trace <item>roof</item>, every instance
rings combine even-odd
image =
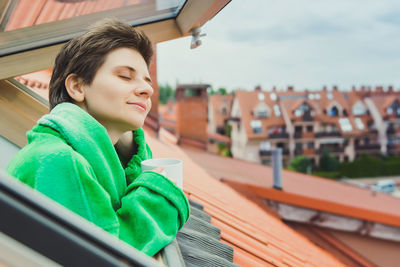
[[[217,94],[208,97],[208,101],[212,108],[214,123],[216,127],[225,125],[225,120],[229,118],[233,100],[233,96],[231,94],[225,95],[221,95]],[[226,109],[226,114],[223,114],[221,111],[222,107]]]
[[[400,199],[391,196],[383,193],[373,193],[369,190],[357,187],[327,179],[286,170],[282,170],[283,188],[282,192],[273,188],[273,176],[271,167],[231,158],[221,157],[198,151],[185,150],[190,156],[194,160],[200,164],[213,176],[219,179],[223,178],[223,181],[233,187],[241,187],[245,186],[252,194],[263,198],[273,200],[284,203],[346,216],[380,223],[398,227],[400,226]]]
[[[284,126],[285,124],[284,120],[282,116],[276,116],[273,110],[274,105],[279,105],[278,100],[271,100],[271,92],[257,91],[252,91],[252,92],[241,90],[235,91],[235,96],[238,102],[240,108],[241,116],[241,120],[246,131],[246,133],[249,139],[256,138],[263,138],[267,137],[267,133],[264,131],[258,134],[253,132],[250,122],[252,120],[260,120],[262,125],[262,129],[267,129],[272,126]],[[269,117],[265,118],[256,118],[252,113],[256,106],[260,103],[265,103],[269,108],[271,112]],[[264,100],[259,100],[258,95],[260,94],[264,95]]]
[[[399,97],[396,95],[376,95],[370,97],[371,99],[374,103],[382,117],[386,115],[386,109],[390,106],[397,100],[399,101]]]
[[[247,199],[225,184],[213,178],[183,151],[175,145],[161,142],[151,137],[147,137],[148,142],[153,151],[153,157],[172,157],[182,159],[184,163],[184,191],[190,199],[203,204],[205,212],[211,215],[211,223],[221,229],[221,238],[224,243],[228,244],[234,248],[234,263],[244,266],[282,266],[286,265],[299,266],[307,265],[316,266],[344,266],[339,261],[284,224],[280,219],[264,210],[255,203]]]

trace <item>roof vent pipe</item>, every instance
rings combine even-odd
[[[282,190],[282,148],[276,148],[272,150],[272,158],[273,176],[273,186],[275,189]]]

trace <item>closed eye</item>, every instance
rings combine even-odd
[[[131,80],[131,77],[120,75],[118,75],[118,77],[124,80]]]

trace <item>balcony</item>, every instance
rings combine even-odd
[[[265,156],[271,156],[272,154],[272,150],[259,150],[259,155],[260,157]],[[282,151],[282,155],[289,155],[289,150],[287,149],[283,149]]]
[[[295,132],[294,134],[294,138],[297,139],[298,139],[302,138],[302,134],[304,133],[301,132]]]
[[[388,144],[387,146],[387,150],[390,151],[400,150],[400,144]]]
[[[357,150],[380,150],[380,144],[366,144],[362,145],[356,145],[355,148]]]
[[[326,151],[330,153],[343,153],[344,151],[344,147],[321,147],[317,150],[317,154],[321,155],[324,151]]]
[[[287,139],[289,138],[289,134],[285,132],[281,133],[273,133],[268,135],[268,138],[273,139]]]
[[[390,128],[388,128],[386,132],[387,135],[391,135],[396,134],[396,129],[392,127]]]
[[[343,136],[339,133],[341,132],[317,132],[316,134],[315,132],[315,136],[316,138],[331,137],[339,137]]]
[[[303,153],[303,149],[301,148],[296,148],[294,152],[294,153],[297,157],[297,155],[302,155]]]
[[[316,154],[314,153],[316,152],[314,148],[305,148],[307,149],[303,149],[303,155],[311,156]]]
[[[305,113],[302,118],[303,118],[303,121],[308,121],[306,122],[310,121],[313,121],[314,120],[313,116],[309,113]]]

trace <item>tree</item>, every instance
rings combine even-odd
[[[227,92],[226,88],[220,87],[217,92],[218,92],[218,94],[222,95],[226,95],[227,93]]]
[[[290,163],[288,167],[289,170],[292,170],[305,173],[311,173],[312,164],[311,159],[310,159],[307,157],[302,155],[294,158],[293,159]]]
[[[175,98],[175,90],[168,84],[164,84],[166,85],[160,85],[159,88],[159,96],[160,104],[165,104],[169,101],[167,100],[174,100]]]
[[[326,150],[324,150],[321,157],[320,162],[319,168],[321,171],[328,172],[334,172],[338,171],[339,167],[339,163],[338,159],[330,155],[330,153]]]

